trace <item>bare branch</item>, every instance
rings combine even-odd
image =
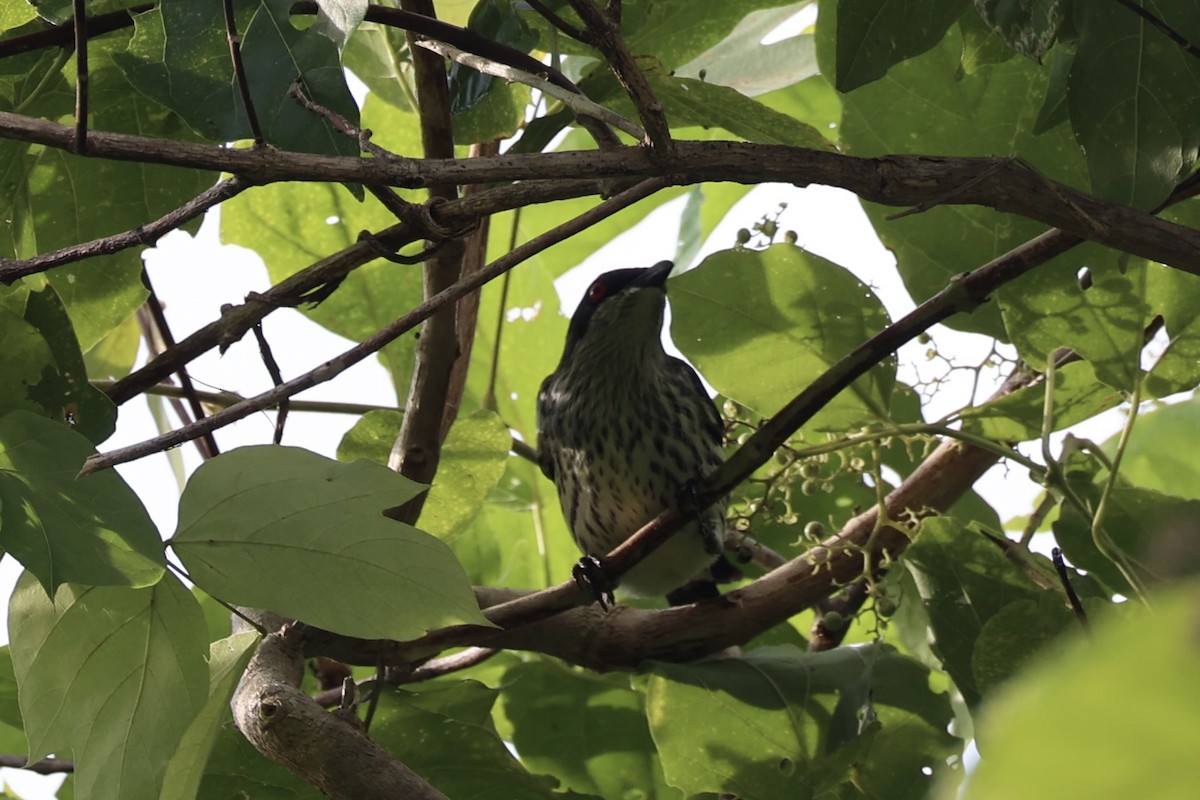
[[[671,152],[673,144],[669,125],[663,112],[663,106],[657,99],[644,74],[625,44],[621,36],[619,22],[600,9],[590,0],[569,0],[571,6],[585,23],[594,45],[604,56],[620,84],[625,88],[637,111],[647,134],[643,140],[652,150],[652,155],[665,156]]]
[[[231,0],[222,0],[222,5],[227,42],[234,76],[255,146],[260,147],[264,145],[265,141],[252,98],[249,81],[241,55],[241,39],[237,28]]]
[[[417,800],[447,800],[445,796],[371,739],[351,711],[329,713],[298,688],[304,671],[300,651],[304,626],[287,626],[280,632],[267,635],[259,645],[245,671],[231,701],[235,724],[251,743],[267,757],[289,769],[331,797],[347,800],[378,800],[401,797]]]
[[[74,152],[81,155],[86,153],[88,123],[88,87],[89,83],[88,70],[86,11],[84,0],[72,0],[73,13],[72,24],[76,57],[76,90]]]
[[[25,757],[12,754],[0,754],[0,767],[6,767],[26,770],[45,775],[73,773],[75,769],[74,760],[58,758],[45,758],[30,764]]]
[[[55,267],[92,257],[111,254],[138,245],[153,246],[162,236],[204,213],[208,209],[236,195],[247,188],[249,184],[234,176],[220,182],[178,208],[158,219],[132,230],[94,240],[30,258],[17,260],[0,258],[0,284],[10,284],[21,277],[42,272]]]
[[[732,180],[745,184],[781,182],[804,186],[816,183],[844,188],[871,202],[904,207],[942,200],[954,191],[953,204],[982,206],[1032,219],[1104,245],[1200,275],[1200,231],[1163,220],[1141,211],[1092,196],[1045,178],[1013,159],[894,155],[866,158],[786,146],[721,141],[703,142],[677,141],[671,154],[652,157],[642,148],[622,148],[600,151],[501,155],[474,159],[372,159],[295,153],[270,149],[240,150],[145,137],[92,131],[89,135],[89,154],[98,157],[228,171],[256,184],[283,180],[372,183],[417,188],[437,183],[490,183],[548,179],[633,179],[664,174],[673,185]],[[68,150],[74,138],[70,127],[0,111],[0,135]]]
[[[280,400],[335,377],[347,368],[367,357],[426,319],[445,304],[453,302],[534,255],[661,189],[664,181],[652,179],[642,182],[565,223],[538,236],[491,263],[487,268],[463,279],[431,298],[336,358],[276,388],[210,416],[203,421],[138,444],[89,458],[81,471],[83,475],[175,446],[263,409],[277,404]]]
[[[482,73],[495,76],[511,82],[518,82],[532,87],[560,101],[574,112],[577,117],[591,117],[615,127],[639,140],[644,140],[647,134],[643,129],[615,112],[591,100],[577,91],[573,92],[562,88],[537,74],[531,73],[472,54],[443,43],[424,39],[416,41],[418,45],[433,51]]]

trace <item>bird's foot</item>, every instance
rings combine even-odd
[[[580,589],[589,593],[601,606],[602,610],[606,611],[615,604],[613,592],[615,586],[609,578],[600,559],[593,555],[587,554],[572,568],[572,576],[576,584]]]
[[[706,514],[700,507],[699,489],[701,484],[697,478],[691,478],[686,481],[678,494],[676,502],[682,513],[695,519],[706,551],[712,555],[716,555],[722,552],[723,538],[724,531],[718,528],[711,514]]]

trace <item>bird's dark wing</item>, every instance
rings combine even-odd
[[[715,405],[709,397],[708,393],[694,368],[686,362],[678,358],[670,357],[667,362],[667,368],[681,385],[686,386],[705,402],[700,403],[703,416],[700,422],[706,435],[711,442],[721,443],[724,431],[724,423]]]
[[[545,431],[546,420],[553,417],[553,409],[549,408],[552,403],[551,394],[548,389],[550,382],[554,377],[553,373],[542,382],[537,399],[537,427],[538,431],[537,452],[539,466],[544,475],[551,481],[555,481],[554,459],[545,444],[548,437]]]

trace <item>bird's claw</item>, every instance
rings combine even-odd
[[[603,564],[598,557],[589,554],[584,556],[572,569],[572,576],[576,584],[580,589],[589,593],[601,607],[605,611],[615,604],[613,592],[614,587],[604,570]]]
[[[716,530],[710,515],[706,515],[700,508],[700,481],[694,477],[686,481],[679,491],[677,497],[677,504],[684,515],[693,517],[696,521],[698,530],[703,540],[706,551],[714,555],[718,554],[722,551],[723,531]]]

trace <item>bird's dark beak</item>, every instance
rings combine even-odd
[[[674,266],[673,261],[661,261],[646,270],[634,280],[633,285],[640,287],[652,287],[663,288]]]

